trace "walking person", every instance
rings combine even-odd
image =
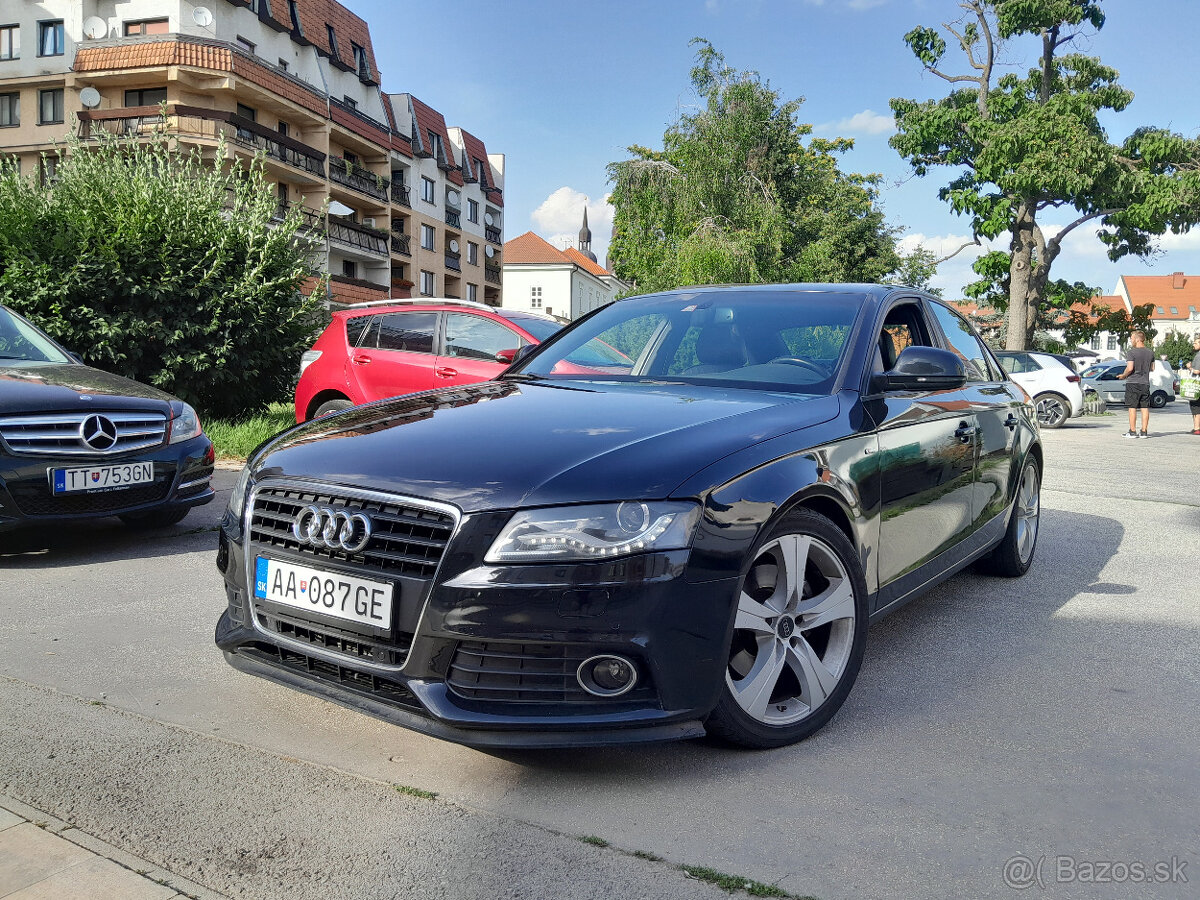
[[[1141,330],[1133,332],[1131,336],[1132,345],[1127,354],[1127,365],[1124,372],[1116,377],[1126,382],[1126,402],[1129,418],[1129,429],[1125,438],[1148,438],[1148,427],[1151,397],[1150,386],[1150,374],[1156,365],[1156,361],[1151,350],[1145,346],[1145,335]],[[1137,432],[1137,413],[1141,410],[1141,432]]]
[[[1200,331],[1194,335],[1193,342],[1194,356],[1192,360],[1186,364],[1186,369],[1196,377],[1200,377]],[[1200,435],[1200,396],[1189,400],[1190,411],[1193,418],[1193,435]]]

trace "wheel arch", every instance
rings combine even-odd
[[[310,400],[305,411],[305,421],[312,419],[315,412],[322,404],[331,400],[344,399],[353,403],[353,400],[342,391],[334,389],[325,389],[314,395]]]

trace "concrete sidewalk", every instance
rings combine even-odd
[[[223,896],[120,850],[40,811],[0,794],[0,897],[9,900],[149,900],[224,900]]]

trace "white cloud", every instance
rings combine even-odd
[[[836,122],[820,125],[815,130],[825,133],[832,132],[841,135],[877,135],[889,133],[895,130],[894,118],[890,115],[878,114],[868,108],[854,115]]]
[[[603,262],[610,238],[615,210],[609,202],[609,194],[594,201],[587,195],[568,186],[564,186],[554,191],[530,214],[536,231],[553,245],[562,249],[571,246],[577,246],[584,208],[586,207],[590,228],[593,234],[592,249],[599,260]]]

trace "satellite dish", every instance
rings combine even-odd
[[[201,6],[194,9],[193,14],[193,18],[197,25],[206,28],[212,25],[214,18],[212,13],[208,8]]]
[[[101,104],[101,95],[95,87],[89,86],[84,88],[80,92],[79,99],[82,105],[87,109],[95,109]]]
[[[494,221],[493,217],[491,213],[485,213],[484,219],[486,225],[491,226],[493,225]]]
[[[458,244],[457,240],[452,239],[449,243],[449,247],[452,252],[458,252],[459,248],[459,244]]]
[[[83,24],[83,31],[86,38],[93,40],[99,40],[105,38],[108,33],[108,26],[104,19],[97,16],[91,16],[86,19]]]
[[[495,248],[489,245],[485,249],[485,253],[488,258],[493,258],[495,254]]]
[[[453,190],[449,190],[447,193],[447,198],[451,204],[456,205],[459,203],[459,195],[457,191]]]

